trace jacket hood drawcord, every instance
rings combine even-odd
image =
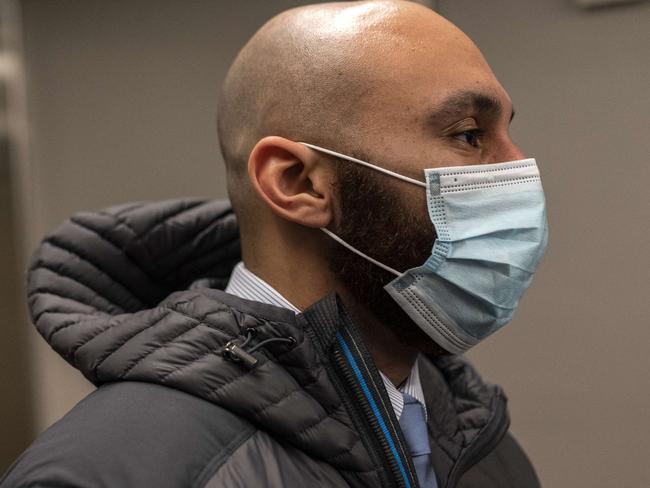
[[[245,329],[246,337],[242,343],[237,339],[230,340],[218,351],[224,359],[236,363],[241,363],[245,366],[250,369],[254,368],[258,364],[258,359],[251,354],[268,344],[278,342],[288,344],[290,347],[296,344],[296,340],[293,336],[283,337],[277,337],[266,339],[252,346],[247,348],[257,331],[252,328]]]

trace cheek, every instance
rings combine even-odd
[[[398,205],[401,210],[404,220],[420,227],[433,228],[428,213],[426,195],[425,189],[408,183],[399,183],[402,187],[400,192],[395,192],[398,197]]]
[[[398,241],[395,248],[399,249],[400,259],[394,265],[405,269],[421,265],[428,259],[436,237],[435,229],[428,214],[425,189],[410,184],[408,189],[403,188],[401,193],[396,193],[396,199],[399,203],[395,209],[396,216],[399,215],[398,223],[391,229],[391,233],[395,235]]]

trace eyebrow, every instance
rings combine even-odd
[[[471,91],[462,91],[453,94],[435,106],[433,108],[427,118],[431,125],[438,125],[456,117],[469,114],[491,118],[496,118],[502,113],[503,107],[500,101],[496,98],[490,95],[484,93]],[[515,113],[513,108],[510,118],[511,122]]]

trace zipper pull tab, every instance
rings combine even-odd
[[[247,368],[251,369],[257,365],[258,359],[253,356],[240,347],[233,339],[227,343],[222,349],[221,354],[224,358],[234,362],[242,362]]]

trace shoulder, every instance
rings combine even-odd
[[[537,488],[541,486],[532,464],[522,448],[511,434],[507,433],[494,450],[477,464],[464,474],[458,488],[488,488],[495,487]]]
[[[138,382],[120,382],[105,385],[86,397],[58,422],[43,433],[12,466],[0,482],[1,488],[35,486],[109,487],[153,486],[162,487],[193,486],[220,466],[231,453],[255,433],[256,429],[249,423],[225,409],[192,395],[160,385]]]

